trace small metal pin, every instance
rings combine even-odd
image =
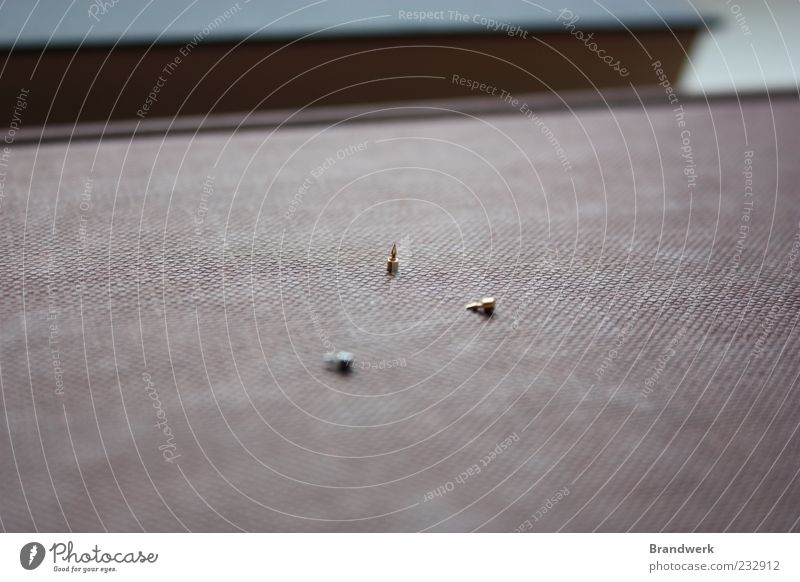
[[[390,255],[387,259],[387,273],[393,274],[398,271],[400,262],[397,258],[396,242],[391,249]]]
[[[494,297],[483,297],[480,302],[472,302],[465,305],[465,308],[468,310],[475,311],[482,310],[484,314],[488,315],[492,314],[495,308],[496,303]]]
[[[353,353],[341,351],[337,353],[331,352],[327,353],[323,356],[323,360],[328,366],[337,370],[343,373],[349,372],[351,370],[354,359]]]

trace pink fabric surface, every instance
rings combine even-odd
[[[6,531],[514,531],[798,531],[800,518],[797,287],[800,205],[800,105],[794,97],[685,103],[682,117],[667,104],[545,112],[531,118],[517,112],[267,129],[13,145],[0,207],[0,389],[0,519]],[[321,358],[330,348],[355,354],[352,374],[327,370]],[[464,304],[488,294],[498,299],[492,319],[464,310]],[[396,240],[401,267],[397,277],[387,277],[384,260]]]

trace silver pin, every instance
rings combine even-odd
[[[341,372],[348,372],[352,367],[354,357],[352,353],[341,351],[336,353],[332,352],[327,353],[323,356],[323,360],[328,366],[336,369]]]

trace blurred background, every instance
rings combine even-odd
[[[0,529],[15,531],[800,531],[800,324],[800,106],[797,83],[799,1],[653,0],[0,0],[0,134],[0,498]],[[507,449],[477,476],[445,488],[505,441]],[[353,353],[351,374],[327,368],[326,353]],[[499,305],[490,319],[463,307],[488,295]],[[386,273],[386,258],[396,241],[401,268],[396,278]]]
[[[800,51],[795,29],[800,20],[800,4],[791,0],[654,0],[556,1],[500,0],[489,3],[476,0],[390,1],[321,0],[314,2],[270,2],[187,0],[181,2],[101,0],[40,0],[33,2],[10,1],[0,5],[0,49],[3,53],[1,110],[11,110],[19,87],[30,89],[27,124],[153,118],[364,103],[485,96],[487,91],[452,82],[452,72],[515,92],[561,94],[565,91],[588,90],[593,98],[659,83],[652,64],[658,60],[673,86],[685,93],[710,94],[797,90],[797,74],[792,63]]]

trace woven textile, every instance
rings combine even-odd
[[[524,114],[519,112],[360,122],[10,146],[0,208],[0,389],[0,519],[6,531],[513,531],[800,531],[798,272],[800,268],[800,106],[795,97],[684,103],[622,106]],[[321,356],[331,350],[352,352],[356,358],[350,375],[326,368]],[[491,319],[464,309],[464,303],[493,294],[498,308]],[[385,257],[396,240],[401,267],[396,277],[386,275]]]

